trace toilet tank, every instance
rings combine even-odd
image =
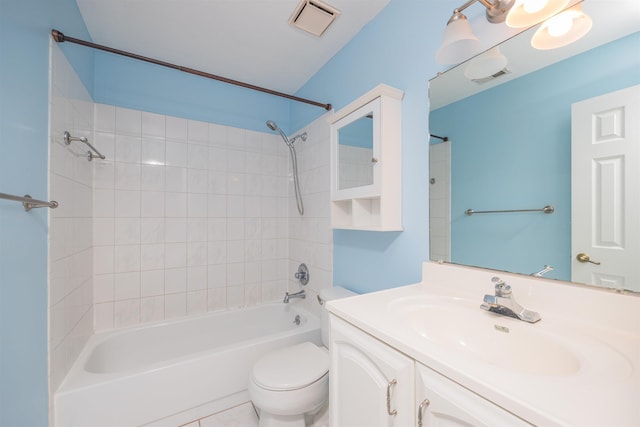
[[[321,319],[321,326],[322,340],[325,347],[329,348],[329,332],[330,328],[329,321],[329,313],[326,309],[325,303],[332,300],[344,298],[357,295],[358,294],[340,286],[335,286],[331,288],[320,290],[320,299],[322,300]]]

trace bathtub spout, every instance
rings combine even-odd
[[[287,291],[283,300],[283,303],[289,303],[289,300],[293,298],[298,298],[305,299],[306,297],[305,291],[303,290],[300,291],[292,294],[289,294]]]

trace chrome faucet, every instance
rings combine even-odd
[[[301,291],[291,294],[288,293],[290,292],[286,292],[283,301],[283,303],[289,303],[290,299],[295,298],[305,299],[306,295],[305,290],[301,290]]]
[[[531,323],[537,322],[541,320],[539,313],[525,309],[517,303],[512,294],[511,286],[498,277],[493,277],[491,282],[495,283],[495,295],[485,295],[483,304],[479,307],[485,310]]]

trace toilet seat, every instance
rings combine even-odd
[[[321,348],[310,342],[303,343],[273,351],[262,358],[254,365],[252,373],[252,381],[258,386],[266,390],[279,391],[297,390],[308,386],[316,382],[328,374],[330,361],[326,348]]]

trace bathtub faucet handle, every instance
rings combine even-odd
[[[303,285],[303,286],[308,284],[310,276],[309,275],[309,270],[305,263],[301,263],[297,271],[294,275],[294,277],[298,280],[299,284]]]

